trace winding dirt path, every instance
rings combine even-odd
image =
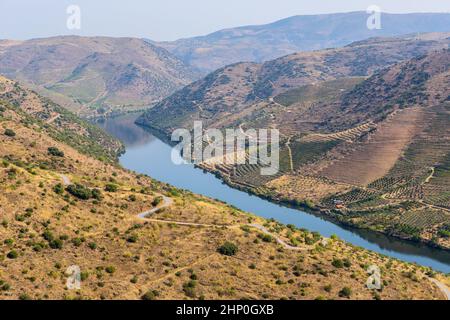
[[[226,225],[206,224],[189,222],[185,222],[169,220],[164,220],[149,218],[149,216],[161,209],[171,206],[173,203],[173,199],[167,196],[163,196],[163,203],[162,205],[147,211],[138,214],[137,217],[140,219],[145,220],[151,222],[173,224],[185,226],[203,227],[214,228],[227,228],[240,227],[240,225]],[[275,239],[277,243],[283,247],[288,250],[297,251],[305,251],[309,250],[313,248],[312,246],[304,247],[296,247],[289,244],[279,237],[270,232],[267,228],[259,224],[247,224],[247,226],[252,227],[257,229],[265,234],[269,235]],[[437,286],[442,293],[446,300],[450,300],[450,289],[443,283],[433,278],[428,278],[428,280]],[[197,261],[190,265],[191,266],[205,260],[211,256],[208,256]],[[187,268],[189,266],[185,266],[176,270],[182,270]],[[153,280],[152,282],[160,280],[165,278],[168,276],[164,276],[163,278]],[[67,177],[63,175],[60,176],[65,177]]]
[[[152,209],[141,213],[136,216],[139,216],[137,217],[141,219],[152,220],[147,218],[150,215],[156,212],[161,209],[171,206],[173,202],[173,199],[166,196],[162,195],[163,200],[163,204]]]
[[[64,185],[67,186],[71,184],[72,184],[71,181],[69,177],[63,174],[60,174],[60,176],[62,179]]]
[[[432,278],[428,278],[431,282],[435,284],[443,294],[445,296],[446,300],[450,300],[450,289],[444,284],[436,279]]]

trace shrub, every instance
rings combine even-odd
[[[64,192],[64,188],[62,184],[60,183],[59,183],[53,187],[53,191],[57,194],[62,195]]]
[[[94,189],[90,192],[92,192],[92,198],[96,200],[101,201],[103,198],[103,196],[100,190],[98,189]]]
[[[159,296],[159,292],[155,290],[150,290],[146,292],[141,298],[143,300],[154,300]]]
[[[111,184],[107,184],[105,187],[105,191],[110,192],[116,192],[118,190],[118,186],[114,184],[110,183]]]
[[[80,238],[76,238],[72,239],[71,243],[72,241],[72,243],[75,247],[79,247],[82,243],[84,241]]]
[[[10,290],[11,286],[7,283],[2,283],[0,288],[2,291],[6,291]]]
[[[186,295],[187,296],[193,298],[195,297],[195,288],[197,284],[197,282],[193,280],[190,280],[190,281],[184,284],[183,285],[183,290]]]
[[[269,242],[267,243],[273,242],[273,237],[271,235],[267,234],[259,234],[258,237],[264,242]]]
[[[22,293],[21,295],[20,293],[19,300],[31,300],[31,298],[28,294]]]
[[[67,187],[67,191],[74,196],[78,198],[83,200],[87,200],[91,198],[92,196],[92,191],[88,188],[82,185],[78,184],[73,184],[75,185],[70,185]]]
[[[60,157],[64,157],[64,152],[55,147],[50,147],[46,150],[48,150],[48,154],[53,156]]]
[[[230,256],[234,256],[238,251],[238,247],[234,244],[230,242],[225,242],[223,245],[218,248],[218,252],[222,254],[223,255]]]
[[[105,269],[106,272],[110,274],[113,274],[116,270],[117,269],[113,266],[107,266]]]
[[[160,196],[158,197],[157,197],[153,200],[152,205],[155,207],[159,205],[163,200],[164,199]]]
[[[5,128],[4,135],[11,137],[17,136],[16,135],[16,133],[11,129],[6,129]]]
[[[45,230],[42,236],[43,236],[44,239],[48,241],[52,241],[54,238],[54,237],[53,233],[49,230]]]
[[[344,266],[344,264],[342,260],[338,259],[334,259],[332,262],[332,265],[337,268],[343,268]]]
[[[138,239],[138,237],[135,233],[134,235],[131,235],[127,238],[127,242],[134,243],[136,243]]]
[[[19,256],[18,255],[17,251],[13,250],[11,251],[7,254],[7,257],[10,259],[15,259]]]
[[[62,249],[63,245],[63,241],[59,239],[53,239],[55,240],[51,240],[49,243],[50,248],[55,249]]]
[[[341,297],[350,298],[350,297],[352,293],[351,289],[347,287],[344,287],[339,293],[339,297]]]
[[[97,244],[94,242],[90,242],[88,245],[89,248],[93,250],[95,250],[97,248]]]

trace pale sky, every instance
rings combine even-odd
[[[450,12],[450,0],[281,0],[125,0],[0,0],[0,39],[24,39],[72,34],[91,36],[95,35],[144,37],[156,40],[174,40],[180,38],[207,34],[225,28],[255,24],[264,24],[295,15],[341,12],[364,11],[371,5],[377,5],[385,12],[397,13],[420,12]],[[65,10],[71,4],[78,5],[81,10],[81,30],[69,30],[66,26],[68,15]]]

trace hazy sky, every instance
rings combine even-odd
[[[67,34],[147,37],[156,40],[173,40],[179,38],[205,34],[225,28],[253,24],[263,24],[294,15],[356,11],[365,11],[369,5],[378,5],[385,12],[405,13],[410,12],[450,12],[450,0],[282,0],[128,0],[0,0],[0,38],[23,39]],[[69,16],[66,12],[67,6],[74,4],[81,8],[81,30],[69,30],[66,26],[66,21]]]

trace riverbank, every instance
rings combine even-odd
[[[311,203],[308,201],[300,201],[283,198],[277,194],[273,195],[268,192],[260,192],[260,188],[254,188],[249,185],[245,185],[233,182],[230,178],[221,171],[212,169],[210,166],[199,164],[196,167],[214,175],[224,183],[232,188],[242,191],[273,203],[288,207],[294,209],[305,211],[316,216],[326,219],[331,222],[342,226],[364,230],[385,235],[385,236],[397,238],[403,241],[407,241],[413,244],[425,245],[433,249],[442,250],[446,252],[450,252],[450,248],[442,246],[430,239],[421,238],[412,236],[408,236],[397,233],[388,232],[377,229],[371,226],[367,226],[352,221],[351,218],[348,218],[349,214],[339,209],[329,208]],[[178,143],[171,141],[167,132],[144,124],[137,117],[136,124],[144,128],[168,145],[173,146]]]
[[[150,176],[155,179],[185,190],[219,200],[242,210],[267,219],[273,219],[287,225],[293,225],[299,228],[319,233],[327,237],[335,235],[346,242],[390,257],[431,267],[436,270],[446,273],[450,273],[450,253],[416,243],[386,236],[378,232],[352,227],[338,222],[323,214],[310,210],[299,211],[299,207],[292,208],[289,204],[266,200],[247,191],[245,192],[231,187],[222,180],[210,173],[196,168],[192,165],[175,165],[171,160],[172,147],[168,143],[175,144],[160,133],[134,124],[137,115],[127,115],[127,116],[108,119],[101,125],[103,129],[123,141],[126,146],[126,152],[120,159],[120,164],[127,169]]]

